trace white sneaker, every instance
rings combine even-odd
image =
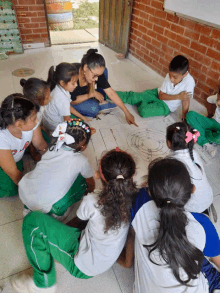
[[[203,145],[203,149],[208,152],[208,153],[211,157],[215,157],[217,152],[217,145],[208,143],[207,143]]]
[[[11,283],[14,290],[19,293],[56,293],[56,285],[53,286],[49,288],[40,288],[36,286],[31,276],[24,273],[20,273],[22,274],[16,275],[13,277],[12,278]]]

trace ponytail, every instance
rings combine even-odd
[[[189,154],[192,161],[192,162],[196,164],[198,168],[202,171],[201,167],[199,164],[195,163],[193,153],[194,142],[192,138],[187,144],[185,140],[186,139],[186,135],[187,131],[191,132],[193,135],[195,132],[191,126],[184,122],[177,122],[167,127],[166,138],[166,140],[170,142],[171,146],[171,149],[174,151],[180,150],[187,149],[189,150]]]
[[[129,223],[130,217],[130,210],[133,203],[135,199],[137,193],[137,189],[132,177],[133,177],[136,168],[135,163],[133,159],[130,155],[125,152],[121,151],[112,150],[105,155],[102,159],[100,165],[100,171],[103,181],[104,187],[99,197],[98,206],[100,209],[102,214],[105,218],[105,232],[111,229],[116,230],[121,227],[122,223],[126,224]]]
[[[10,95],[6,97],[2,103],[0,110],[0,129],[6,129],[9,125],[13,125],[17,120],[22,119],[20,120],[25,120],[31,115],[32,111],[34,111],[38,112],[39,110],[39,106],[35,104],[31,101],[24,98],[22,94],[18,93]]]
[[[52,91],[55,87],[56,85],[60,85],[60,81],[64,81],[65,85],[66,84],[71,81],[71,78],[79,74],[79,68],[74,63],[72,64],[63,62],[61,63],[55,67],[56,66],[51,66],[49,70],[48,75],[47,83],[51,84],[50,85],[50,90]]]
[[[149,245],[143,245],[149,250],[149,258],[154,264],[158,264],[154,261],[153,253],[156,249],[163,260],[171,269],[178,282],[187,286],[190,281],[197,278],[200,272],[203,260],[203,253],[197,248],[189,242],[186,233],[186,227],[188,223],[187,217],[184,211],[184,206],[188,201],[190,199],[193,185],[191,184],[189,172],[183,163],[175,159],[170,158],[168,159],[163,159],[155,163],[150,165],[148,181],[150,194],[156,205],[160,210],[160,217],[159,222],[160,224],[156,241]],[[183,269],[187,275],[187,279],[181,279],[181,269]]]

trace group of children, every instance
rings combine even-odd
[[[47,82],[34,78],[27,80],[21,80],[24,95],[14,94],[7,97],[3,102],[0,109],[0,173],[0,197],[19,195],[24,205],[23,239],[27,256],[33,268],[33,276],[20,275],[12,280],[13,288],[18,292],[57,292],[54,260],[60,262],[74,277],[87,279],[102,273],[109,269],[116,261],[126,267],[132,266],[134,257],[135,280],[134,293],[147,292],[196,292],[205,293],[220,289],[219,274],[204,257],[208,257],[220,269],[220,242],[214,226],[205,214],[209,214],[209,208],[213,201],[213,193],[206,176],[202,162],[199,156],[192,148],[202,135],[184,121],[175,123],[168,127],[166,137],[167,145],[171,150],[171,155],[167,158],[159,158],[150,164],[147,187],[138,189],[133,179],[137,167],[131,155],[117,148],[108,152],[101,158],[98,171],[94,173],[88,160],[82,155],[95,131],[86,123],[89,119],[86,115],[93,110],[118,106],[124,111],[128,123],[136,125],[133,116],[122,102],[136,104],[141,115],[145,109],[149,116],[166,115],[175,110],[182,101],[184,120],[187,115],[189,100],[193,94],[194,82],[188,71],[188,60],[182,56],[177,56],[171,61],[169,72],[160,90],[147,91],[143,94],[115,92],[110,86],[104,75],[105,65],[104,58],[91,48],[83,58],[81,65],[65,63],[50,68]],[[34,150],[42,156],[34,169],[22,177],[22,156],[31,143]],[[75,218],[66,224],[62,223],[72,205],[82,199]],[[114,103],[108,101],[102,104],[104,97],[95,87],[95,82]],[[100,177],[103,184],[103,190],[95,191],[95,178]],[[47,134],[51,135],[48,142]]]

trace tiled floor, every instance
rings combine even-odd
[[[104,55],[109,72],[109,81],[113,89],[118,90],[126,90],[141,91],[160,86],[163,80],[163,78],[149,68],[138,62],[139,66],[134,63],[134,58],[119,61],[115,56],[115,52],[102,45],[93,43],[89,44],[57,46],[49,48],[34,50],[30,50],[21,55],[10,56],[7,60],[0,61],[0,102],[9,94],[16,92],[21,92],[21,88],[19,84],[20,78],[13,76],[11,71],[24,67],[36,70],[34,76],[46,79],[48,70],[50,66],[59,64],[61,62],[76,62],[80,60],[85,52],[90,47],[98,46],[100,53]],[[95,169],[102,152],[118,146],[131,152],[137,161],[138,167],[136,178],[145,173],[149,162],[154,156],[165,155],[168,151],[165,144],[165,131],[166,125],[171,123],[176,120],[180,120],[180,111],[167,117],[143,119],[139,117],[135,107],[128,106],[136,118],[139,128],[127,125],[122,112],[118,109],[113,110],[112,115],[100,115],[101,120],[92,120],[91,125],[97,129],[97,133],[93,137],[91,143],[85,152]],[[0,199],[0,286],[3,286],[3,293],[9,293],[13,292],[9,281],[11,275],[30,268],[23,246],[21,234],[22,218],[22,204],[16,196],[15,198],[5,199]],[[71,277],[67,271],[57,263],[58,292],[72,292],[76,293],[87,292],[94,292],[127,293],[131,293],[134,276],[133,269],[124,269],[116,264],[107,272],[90,280],[81,280]],[[216,225],[220,234],[220,186],[219,181],[220,167],[220,148],[218,151],[218,155],[214,160],[205,154],[199,147],[199,152],[204,160],[206,171],[212,185],[214,191],[215,197],[214,203],[219,216],[219,220]],[[205,109],[194,100],[191,104],[190,108],[205,114]],[[149,149],[154,150],[154,152],[149,151]]]

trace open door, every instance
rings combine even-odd
[[[132,9],[133,0],[100,0],[99,9],[99,41],[109,47],[115,51],[119,53],[127,54],[128,50],[128,46],[130,29]]]

